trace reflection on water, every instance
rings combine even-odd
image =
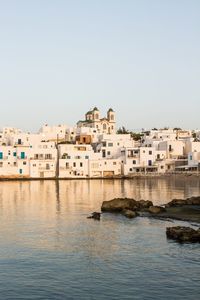
[[[30,219],[30,216],[37,215],[48,218],[56,218],[57,214],[67,211],[69,212],[86,211],[93,209],[99,210],[103,200],[109,200],[115,197],[130,197],[139,200],[139,199],[152,200],[156,204],[162,204],[167,202],[174,198],[185,198],[194,195],[198,195],[200,191],[200,183],[199,179],[193,179],[189,177],[185,179],[172,178],[166,179],[138,179],[121,181],[123,180],[87,180],[78,181],[74,180],[70,181],[51,181],[1,182],[0,185],[0,213],[5,217],[3,213],[5,209],[6,215],[15,215],[15,217],[29,213],[25,215]]]
[[[86,218],[92,211],[100,210],[102,201],[111,199],[115,197],[127,197],[152,200],[156,204],[163,204],[174,198],[184,198],[200,194],[200,182],[198,178],[172,178],[155,179],[109,180],[34,181],[0,182],[0,294],[3,299],[131,299],[152,299],[167,299],[171,294],[173,299],[198,299],[200,268],[199,262],[200,258],[199,245],[187,245],[181,246],[166,240],[165,229],[170,223],[157,220],[151,220],[144,218],[129,220],[121,216],[104,214],[100,223]],[[187,268],[187,276],[184,275]]]

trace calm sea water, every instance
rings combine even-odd
[[[200,289],[200,244],[190,244],[180,245],[166,239],[165,228],[174,224],[184,224],[180,222],[173,223],[145,218],[138,218],[130,220],[118,215],[104,214],[100,222],[87,219],[88,215],[94,211],[99,211],[102,201],[111,199],[119,196],[153,200],[154,204],[164,204],[174,197],[183,198],[200,194],[200,181],[189,177],[185,179],[172,178],[168,179],[139,179],[122,181],[118,180],[64,181],[0,182],[0,299],[126,299],[199,299]]]

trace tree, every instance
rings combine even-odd
[[[133,140],[137,141],[141,140],[141,137],[143,137],[143,134],[139,133],[136,133],[128,130],[123,126],[121,127],[117,130],[117,134],[130,134],[133,139]]]
[[[176,127],[172,130],[176,131],[183,130],[181,128],[177,127]]]
[[[117,130],[117,134],[129,134],[130,132],[123,126],[121,127]]]
[[[140,141],[143,136],[143,134],[139,133],[137,133],[131,132],[131,138],[132,136],[133,140],[138,141]]]

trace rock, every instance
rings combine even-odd
[[[135,211],[138,209],[139,205],[136,200],[128,198],[115,198],[115,199],[108,201],[104,201],[102,204],[101,210],[105,212],[120,212],[124,210],[128,210]]]
[[[152,214],[158,214],[166,211],[164,207],[156,206],[150,206],[148,211]]]
[[[192,228],[183,226],[177,226],[175,227],[168,227],[166,230],[166,232],[167,238],[176,240],[179,242],[189,242],[193,243],[196,242],[200,242],[200,229],[196,230]]]
[[[190,204],[193,205],[200,205],[200,197],[199,196],[197,197],[193,197],[186,199],[187,204],[190,205]]]
[[[134,218],[138,215],[137,212],[130,210],[126,209],[122,211],[122,214],[128,218]]]
[[[164,206],[166,207],[170,207],[175,206],[175,207],[187,205],[200,205],[200,197],[198,196],[196,197],[191,197],[184,200],[180,199],[174,199]]]
[[[186,200],[180,199],[173,199],[173,200],[166,204],[165,207],[180,206],[186,205],[187,204]]]
[[[100,220],[101,216],[101,213],[97,212],[93,212],[91,216],[90,216],[86,218],[91,219]]]
[[[150,206],[154,206],[153,205],[152,201],[146,200],[139,200],[138,203],[140,211],[141,210],[145,210],[149,208]]]

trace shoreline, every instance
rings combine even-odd
[[[5,176],[0,177],[0,182],[7,181],[45,181],[49,180],[53,181],[70,180],[130,180],[139,179],[156,178],[160,179],[165,178],[173,178],[177,177],[181,178],[200,178],[200,173],[173,173],[157,174],[153,173],[155,174],[137,174],[129,176],[114,176],[106,177],[108,176],[102,177],[67,177],[63,178],[57,177],[40,177],[36,178],[30,177],[15,177],[17,176],[11,177],[13,176],[7,177],[3,177]]]

